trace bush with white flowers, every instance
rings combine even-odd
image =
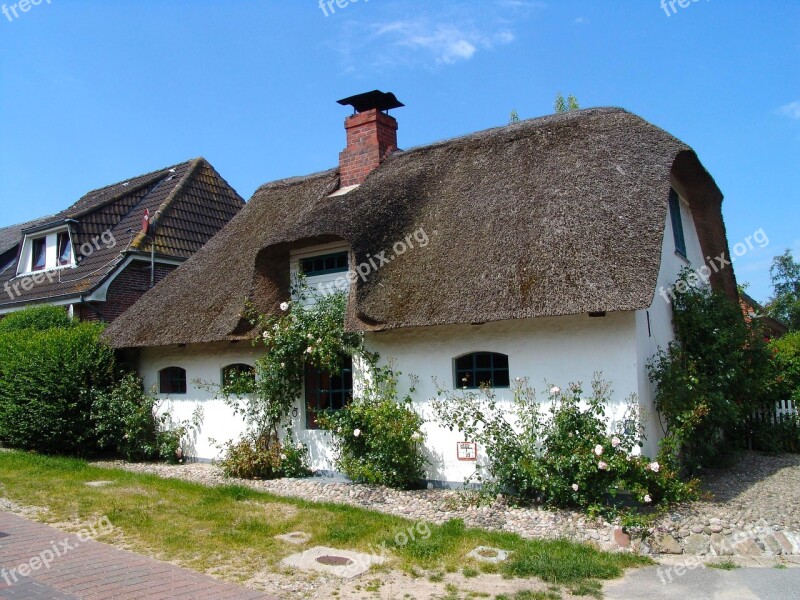
[[[626,430],[623,425],[610,432],[605,410],[610,401],[610,387],[597,375],[592,383],[592,393],[586,398],[579,384],[571,384],[566,392],[554,386],[548,391],[549,409],[545,412],[525,380],[516,380],[513,385],[513,404],[510,410],[500,402],[492,388],[454,393],[442,387],[433,405],[437,418],[450,428],[462,431],[467,438],[484,446],[489,462],[486,469],[477,471],[476,478],[489,493],[505,493],[523,501],[531,501],[559,507],[582,507],[594,514],[612,515],[619,512],[623,492],[641,507],[667,504],[695,497],[695,483],[682,481],[674,471],[633,452],[641,445],[642,431],[637,427]],[[635,397],[630,397],[627,415],[622,422],[638,423],[638,407]]]
[[[399,373],[394,372],[391,365],[377,366],[377,356],[365,354],[367,363],[371,365],[370,376],[351,403],[342,410],[321,415],[321,425],[330,431],[334,438],[337,468],[351,479],[358,482],[383,485],[395,488],[406,489],[417,487],[424,477],[426,460],[422,452],[424,437],[421,431],[423,419],[415,410],[411,399],[414,381],[408,394],[399,400],[397,386]]]

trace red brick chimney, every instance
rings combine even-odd
[[[397,134],[398,124],[395,118],[387,114],[389,109],[403,106],[393,94],[375,91],[337,101],[343,105],[352,105],[356,112],[345,120],[345,127],[347,134],[347,146],[340,154],[340,188],[360,185],[372,171],[378,167],[397,147]]]

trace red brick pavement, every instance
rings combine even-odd
[[[238,585],[225,583],[195,572],[93,541],[80,541],[76,534],[69,535],[50,526],[28,520],[10,513],[0,512],[0,597],[19,600],[132,600],[137,599],[160,600],[234,600],[276,600],[270,596]],[[46,567],[41,560],[57,553],[61,556],[55,556]],[[19,571],[20,565],[26,565],[29,569],[23,568],[23,578]]]

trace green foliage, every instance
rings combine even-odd
[[[770,271],[775,295],[767,307],[768,313],[773,317],[787,324],[791,331],[800,331],[800,263],[794,260],[791,250],[787,249],[785,253],[774,258]]]
[[[40,307],[34,307],[11,313],[0,319],[0,333],[24,330],[33,330],[42,331],[54,328],[69,328],[76,324],[75,322],[70,319],[63,307],[51,306],[42,306]]]
[[[482,443],[489,461],[486,474],[479,470],[476,477],[491,494],[506,493],[525,501],[534,501],[555,506],[580,506],[595,513],[610,514],[617,512],[615,497],[622,492],[628,492],[644,507],[684,500],[694,496],[694,483],[684,484],[674,471],[644,457],[633,455],[634,448],[641,445],[641,429],[626,430],[620,425],[615,434],[609,435],[609,422],[604,412],[610,401],[610,388],[597,375],[592,384],[592,394],[585,398],[580,384],[571,384],[567,392],[553,386],[548,393],[549,408],[545,413],[525,379],[514,381],[512,408],[507,410],[491,388],[454,393],[440,386],[433,408],[439,420],[449,428],[461,430],[469,440]],[[623,422],[638,423],[638,409],[634,397],[630,397],[628,413]]]
[[[129,461],[163,460],[174,463],[182,462],[184,457],[183,440],[199,428],[203,412],[197,411],[192,420],[174,424],[171,412],[162,410],[157,398],[145,393],[140,379],[133,374],[128,374],[112,389],[98,394],[91,411],[99,448],[122,456]]]
[[[800,407],[800,332],[793,332],[771,342],[770,347],[774,354],[777,368],[778,378],[777,384],[779,391],[779,397],[785,399],[791,399]]]
[[[377,357],[362,353],[365,365],[370,365],[369,375],[363,383],[363,387],[351,403],[342,410],[323,414],[320,419],[322,426],[330,431],[334,439],[337,468],[354,481],[405,489],[416,487],[424,476],[425,459],[421,451],[424,439],[420,430],[423,423],[422,417],[414,410],[411,395],[414,391],[414,379],[408,394],[398,401],[397,381],[400,374],[393,371],[391,365],[377,366]]]
[[[662,442],[660,459],[676,468],[682,465],[691,469],[711,463],[730,447],[721,441],[727,435],[733,441],[743,436],[741,428],[755,409],[771,406],[773,400],[774,364],[760,331],[745,322],[739,306],[720,292],[692,285],[692,272],[685,268],[674,287],[673,318],[676,340],[658,354],[648,365],[650,378],[657,385],[656,406],[666,422],[666,436]]]
[[[302,443],[293,444],[291,437],[283,440],[268,439],[263,436],[257,437],[251,432],[248,436],[237,442],[228,442],[224,447],[224,454],[220,464],[226,476],[249,479],[273,479],[283,477],[306,477],[311,474],[308,457],[308,448]]]
[[[41,319],[42,311],[22,319],[35,327],[0,333],[0,440],[13,447],[50,453],[83,455],[96,448],[96,436],[90,416],[93,403],[99,395],[113,385],[116,371],[114,352],[99,340],[103,327],[97,324],[81,323],[68,327],[37,330],[48,318]]]
[[[555,113],[564,113],[580,109],[579,103],[576,97],[572,95],[569,95],[566,100],[559,91],[554,102],[554,109]]]
[[[259,342],[268,350],[256,360],[256,376],[236,378],[222,389],[228,403],[244,417],[249,427],[249,435],[239,443],[229,442],[224,446],[224,457],[221,463],[226,472],[245,477],[269,478],[308,475],[307,447],[292,444],[292,424],[289,415],[301,392],[305,370],[308,366],[332,373],[339,371],[343,356],[355,356],[363,365],[363,372],[369,374],[350,405],[337,412],[319,415],[320,422],[331,429],[337,451],[337,466],[353,480],[399,487],[412,487],[423,475],[424,460],[421,450],[420,417],[413,411],[410,396],[397,400],[397,375],[388,367],[377,367],[378,356],[364,351],[361,335],[344,331],[346,296],[342,293],[323,295],[314,294],[301,279],[294,284],[293,295],[298,301],[280,304],[281,315],[253,316],[252,321],[260,333]],[[313,293],[315,302],[307,307],[302,301]]]
[[[509,116],[509,124],[513,124],[519,122],[520,118],[518,113],[516,109],[512,109],[512,110]]]

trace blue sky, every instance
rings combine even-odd
[[[4,0],[9,16],[0,16],[0,227],[61,210],[91,189],[202,155],[247,199],[260,183],[333,167],[344,144],[343,120],[349,112],[334,100],[374,88],[395,92],[408,107],[398,110],[400,147],[410,147],[506,123],[513,107],[523,119],[550,113],[556,91],[575,94],[583,106],[621,106],[670,131],[694,148],[725,194],[724,213],[730,246],[763,228],[770,243],[737,259],[736,274],[758,300],[770,296],[768,269],[772,257],[790,247],[800,258],[800,1],[682,0],[688,6],[660,7],[660,0],[617,1],[435,0],[340,0],[343,8],[321,10],[317,0],[136,0],[42,0],[22,13],[15,1]]]

